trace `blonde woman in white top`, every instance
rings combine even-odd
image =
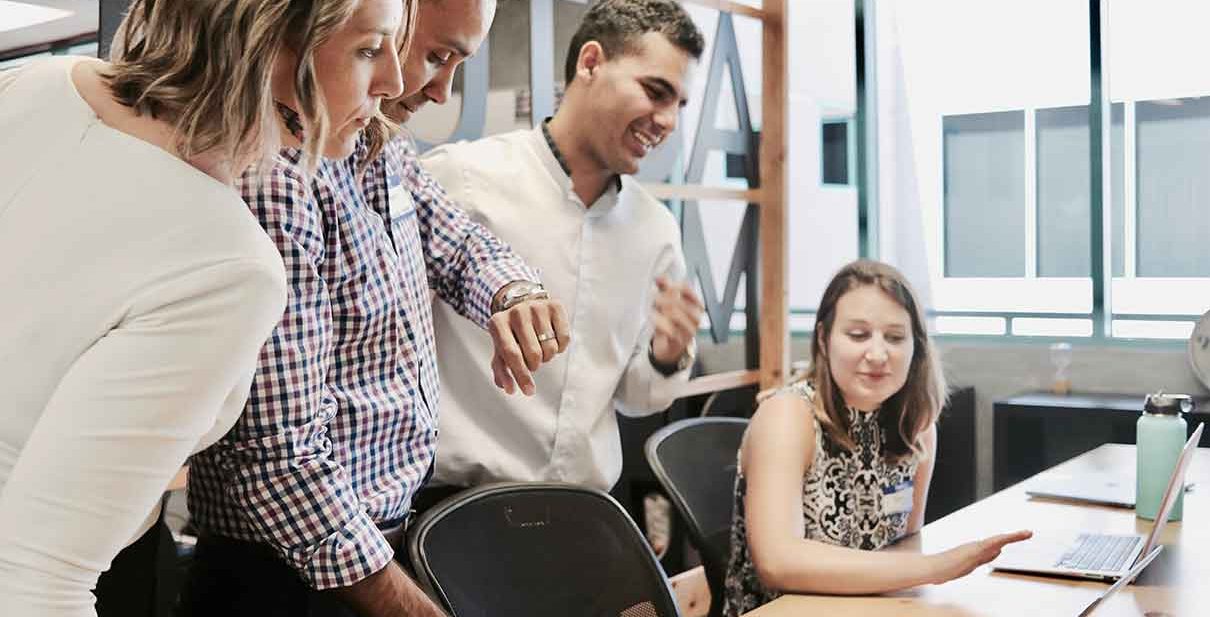
[[[112,63],[72,57],[38,61],[0,76],[0,393],[0,615],[29,617],[94,616],[92,589],[117,552],[150,524],[160,493],[189,454],[213,442],[229,428],[244,404],[259,348],[282,315],[286,289],[281,259],[231,184],[248,165],[277,151],[282,139],[274,99],[287,100],[299,111],[310,142],[301,145],[312,158],[369,125],[380,98],[398,94],[399,70],[394,50],[409,3],[392,0],[135,0],[118,34]]]

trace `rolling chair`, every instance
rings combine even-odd
[[[652,435],[646,443],[646,456],[652,469],[686,524],[691,541],[700,554],[711,594],[710,616],[721,616],[723,588],[730,551],[730,534],[738,449],[749,420],[742,418],[710,417],[683,420],[669,425]]]
[[[491,484],[458,493],[431,508],[408,531],[408,551],[419,582],[454,617],[521,616],[530,617],[681,617],[666,578],[640,531],[619,504],[603,492],[573,485],[546,483]]]

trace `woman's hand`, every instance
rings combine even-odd
[[[930,578],[930,583],[939,584],[967,575],[975,569],[997,558],[1006,545],[1032,538],[1032,531],[1021,531],[998,535],[967,543],[930,557],[933,564],[933,574]]]

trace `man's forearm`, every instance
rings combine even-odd
[[[445,613],[405,574],[398,564],[393,561],[381,570],[350,586],[331,590],[363,617],[447,617]]]

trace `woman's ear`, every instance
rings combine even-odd
[[[823,357],[827,357],[827,347],[824,341],[825,339],[823,328],[817,328],[815,330],[815,343],[819,351],[819,355]]]

